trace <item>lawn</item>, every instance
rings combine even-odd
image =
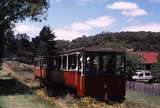
[[[35,100],[34,99],[32,95],[26,94],[22,94],[24,95],[12,95],[4,96],[0,96],[0,108],[51,108],[47,103],[42,103]],[[52,108],[54,108],[54,106],[52,107]]]
[[[31,78],[31,85],[35,84],[34,83],[32,80],[32,77],[26,77],[28,72],[24,72],[26,74],[20,74],[18,73],[23,73],[24,70],[22,69],[20,72],[16,70],[17,71],[13,71],[20,77],[17,77],[13,76],[15,78],[9,77],[12,76],[11,73],[5,72],[8,70],[1,72],[0,70],[0,108],[57,108],[57,102],[58,102],[60,106],[65,106],[62,108],[71,108],[69,107],[76,108],[74,107],[79,108],[160,108],[160,97],[152,96],[148,96],[135,92],[131,91],[127,91],[126,94],[126,100],[122,103],[117,103],[109,104],[104,102],[98,101],[89,97],[79,98],[74,98],[74,97],[67,94],[61,93],[65,95],[63,96],[61,96],[61,94],[55,97],[50,97],[48,98],[43,91],[39,91],[38,94],[42,95],[40,97],[36,95],[35,96],[35,92],[31,92],[34,90],[29,88],[31,87],[27,85],[28,83],[26,85],[26,79],[27,79]],[[13,67],[19,68],[20,65],[15,66],[15,64]],[[52,105],[48,103],[51,102],[54,101]],[[28,66],[21,66],[26,68]],[[59,90],[58,93],[60,93],[61,92]],[[7,66],[6,64],[6,68],[8,69]],[[48,100],[50,101],[46,101],[46,99]],[[42,98],[44,97],[45,99]],[[56,102],[56,106],[55,104]]]
[[[44,101],[40,101],[39,99],[36,99],[32,93],[32,90],[23,84],[20,83],[20,82],[13,78],[7,76],[7,75],[5,72],[1,72],[0,70],[0,108],[56,108],[53,104],[52,106],[48,104],[48,103]]]
[[[160,96],[148,96],[137,92],[131,91],[127,91],[126,94],[126,101],[138,103],[144,104],[149,107],[158,108],[160,108]]]
[[[57,108],[57,106],[53,105],[51,105],[46,101],[42,99],[38,98],[38,100],[36,96],[34,96],[32,90],[25,85],[21,83],[15,79],[10,77],[8,77],[8,75],[3,72],[0,72],[0,108]],[[108,104],[102,102],[98,102],[89,98],[75,99],[71,97],[67,97],[62,99],[62,103],[63,102],[67,104],[69,103],[72,105],[66,105],[66,107],[69,106],[73,108],[75,107],[80,108],[82,107],[87,108],[97,108],[101,107],[106,108],[145,108],[159,108],[160,106],[160,97],[152,96],[148,96],[135,92],[131,91],[127,91],[126,94],[126,101],[122,103],[117,103],[112,105],[108,105]],[[70,100],[67,103],[66,102],[66,100]]]

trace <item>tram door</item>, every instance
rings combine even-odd
[[[77,68],[75,80],[75,86],[77,90],[77,94],[81,96],[84,94],[84,88],[83,90],[84,86],[83,88],[84,84],[84,80],[82,79],[84,79],[83,74],[84,63],[84,59],[82,54],[77,54]]]
[[[51,85],[51,76],[52,78],[51,74],[53,69],[53,61],[54,60],[50,59],[47,58],[45,70],[44,76],[45,82],[47,85]]]

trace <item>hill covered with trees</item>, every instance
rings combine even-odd
[[[109,42],[114,42],[124,44],[125,44],[130,48],[135,50],[133,51],[160,51],[160,34],[158,31],[157,33],[153,32],[118,32],[114,33],[110,32],[103,32],[98,34],[97,34],[93,36],[85,36],[72,40],[71,42],[59,40],[58,42],[57,40],[58,47],[61,49],[69,49],[81,47],[92,46],[100,45],[104,45]]]
[[[131,49],[135,51],[155,51],[160,52],[160,32],[154,33],[156,32],[118,32],[114,33],[110,32],[104,32],[91,36],[83,36],[75,39],[71,41],[61,40],[57,40],[52,44],[56,45],[56,49],[59,51],[60,51],[77,48],[82,47],[95,46],[99,45],[104,46],[108,46],[108,47],[112,46],[119,47],[125,47],[129,49]],[[28,63],[32,63],[33,58],[38,55],[39,55],[40,52],[44,52],[47,41],[45,40],[48,38],[44,38],[42,35],[42,33],[34,38],[30,39],[28,35],[26,34],[19,34],[15,35],[13,34],[14,32],[10,30],[5,34],[5,53],[6,57],[13,57],[22,58],[25,60],[23,61],[24,63],[26,58],[27,62]],[[55,38],[55,35],[53,34],[48,30],[53,38]],[[42,29],[41,33],[43,31]],[[50,28],[45,28],[48,29]]]
[[[32,64],[33,62],[34,57],[39,56],[44,56],[49,57],[54,55],[57,51],[60,52],[66,50],[74,49],[80,47],[99,46],[114,47],[119,48],[123,48],[127,50],[136,51],[153,51],[160,52],[160,33],[148,32],[120,32],[118,33],[104,32],[91,36],[83,36],[75,39],[71,41],[61,40],[55,40],[56,36],[55,35],[50,28],[51,27],[44,26],[40,32],[39,35],[34,38],[30,39],[30,38],[31,37],[26,34],[20,34],[14,35],[14,33],[12,30],[8,30],[5,34],[5,58],[9,59],[13,59],[17,61],[25,63]],[[127,64],[126,73],[129,78],[134,74],[136,67],[137,63],[137,59],[135,57],[129,56],[127,53]],[[154,65],[152,70],[159,74],[159,67],[158,70],[159,64],[160,63]],[[156,76],[158,76],[159,77],[160,76],[156,74]]]

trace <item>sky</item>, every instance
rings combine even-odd
[[[21,22],[17,23],[15,29],[16,33],[27,33],[31,38],[39,35],[40,30],[42,29],[44,25],[49,26],[50,26],[53,31],[55,34],[57,39],[71,40],[82,36],[84,35],[88,36],[97,34],[104,31],[108,32],[135,31],[147,31],[160,32],[160,0],[49,0],[50,6],[49,6],[47,19],[41,22],[35,22],[28,20]]]

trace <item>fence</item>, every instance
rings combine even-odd
[[[130,90],[134,91],[148,95],[155,96],[160,96],[160,84],[152,84],[142,83],[138,82],[126,81],[126,90]]]

